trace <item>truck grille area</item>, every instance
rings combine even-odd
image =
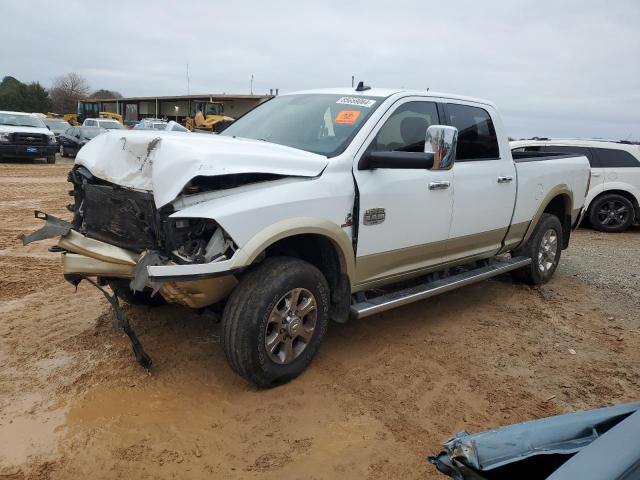
[[[47,135],[35,133],[21,133],[17,132],[19,133],[14,133],[12,139],[14,144],[19,145],[27,145],[42,146],[46,146],[48,141]]]
[[[73,189],[68,193],[74,197],[74,203],[67,207],[74,213],[73,228],[90,238],[133,251],[156,250],[163,253],[178,263],[205,262],[206,247],[217,227],[213,220],[194,218],[170,218],[171,210],[164,208],[160,211],[156,208],[152,193],[137,191],[119,186],[94,177],[84,166],[76,166],[70,171],[68,179],[73,185]]]
[[[87,236],[124,248],[136,251],[158,248],[160,244],[157,233],[159,229],[160,219],[154,203],[152,194],[122,189],[118,189],[112,186],[86,184],[84,189],[83,216],[82,228]]]

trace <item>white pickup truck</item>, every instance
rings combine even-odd
[[[42,215],[48,223],[24,242],[61,235],[56,249],[62,253],[65,277],[71,281],[97,277],[97,284],[109,284],[125,301],[150,303],[162,300],[195,308],[221,308],[224,352],[233,370],[256,385],[268,387],[283,383],[300,374],[316,354],[330,319],[343,323],[350,317],[361,318],[509,271],[518,279],[537,285],[550,279],[574,226],[578,223],[590,179],[589,160],[579,155],[520,154],[514,159],[495,107],[489,102],[434,92],[374,89],[359,85],[357,89],[313,90],[278,96],[252,110],[218,135],[191,135],[176,133],[110,131],[99,136],[80,150],[69,177],[74,186],[73,223]]]

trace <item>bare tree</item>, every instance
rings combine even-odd
[[[90,91],[90,87],[88,81],[83,77],[76,73],[72,72],[54,79],[53,85],[49,92],[52,102],[53,109],[58,113],[70,113],[76,111],[78,101],[86,98]]]
[[[124,96],[122,94],[116,91],[113,91],[105,89],[99,89],[90,95],[90,98],[101,99],[116,99],[121,98]]]

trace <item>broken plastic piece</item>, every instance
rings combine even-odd
[[[152,361],[148,354],[144,350],[138,338],[124,313],[120,307],[117,295],[115,290],[111,296],[106,290],[91,279],[82,275],[72,275],[66,279],[76,286],[84,279],[101,291],[111,306],[117,319],[118,325],[125,333],[129,337],[134,355],[138,364],[148,371],[151,367]]]
[[[128,287],[134,292],[142,291],[146,286],[150,284],[147,267],[150,266],[164,265],[167,263],[167,259],[161,256],[159,252],[154,250],[149,250],[142,255],[132,270],[133,277]],[[162,283],[163,282],[154,282],[154,289],[152,295],[158,291]]]
[[[58,236],[63,236],[67,235],[72,226],[69,222],[59,219],[56,217],[47,214],[38,210],[34,210],[35,217],[46,221],[44,226],[28,235],[21,234],[16,238],[22,240],[23,246],[33,242]]]

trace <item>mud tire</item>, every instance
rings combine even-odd
[[[545,283],[550,280],[559,264],[563,242],[563,230],[559,219],[554,215],[544,213],[541,217],[532,234],[525,244],[512,252],[512,257],[524,256],[532,259],[532,261],[528,266],[512,271],[512,277],[514,280],[532,285],[540,285]],[[556,250],[551,267],[547,270],[542,270],[539,265],[538,259],[543,246],[543,236],[550,230],[554,230],[556,237]]]
[[[300,259],[282,256],[269,258],[247,273],[232,293],[225,307],[222,322],[222,343],[226,358],[233,371],[248,381],[261,388],[269,388],[286,383],[301,374],[312,361],[326,332],[329,315],[330,294],[326,279],[316,267]],[[304,350],[288,364],[278,364],[270,358],[265,345],[265,339],[268,321],[273,310],[278,303],[291,289],[304,288],[313,294],[317,305],[317,313],[314,331]]]

